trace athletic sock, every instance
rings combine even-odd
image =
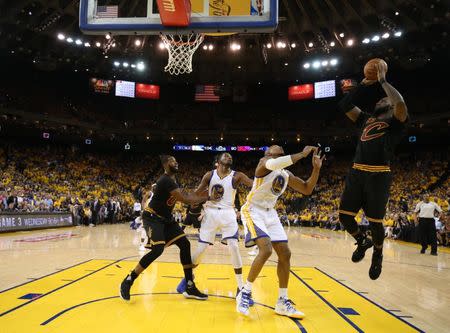
[[[243,288],[247,289],[246,290],[246,291],[251,292],[252,290],[252,283],[247,280],[246,283]]]
[[[287,293],[287,288],[279,288],[279,298],[288,298]]]
[[[235,274],[239,290],[240,289],[242,289],[244,287],[243,278],[242,274]]]

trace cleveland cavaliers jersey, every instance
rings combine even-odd
[[[210,200],[205,203],[204,207],[221,208],[233,208],[234,206],[236,191],[233,187],[233,178],[235,173],[236,172],[232,170],[225,178],[220,178],[217,172],[217,170],[213,170],[209,185],[209,194]]]
[[[287,187],[288,183],[289,176],[288,172],[283,169],[273,171],[264,177],[255,177],[253,184],[252,189],[247,197],[247,203],[256,205],[261,207],[270,209],[275,207],[277,199],[283,194]]]

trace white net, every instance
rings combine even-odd
[[[172,75],[178,75],[192,72],[192,59],[195,52],[204,40],[204,35],[192,33],[188,35],[176,35],[166,34],[168,35],[161,34],[160,36],[163,43],[169,54],[168,63],[164,70]]]

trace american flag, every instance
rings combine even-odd
[[[215,85],[196,85],[195,101],[200,101],[219,102],[220,100],[219,91],[219,87]]]
[[[118,16],[118,6],[97,6],[97,17],[100,18],[117,18]]]

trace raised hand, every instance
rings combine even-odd
[[[312,146],[305,146],[305,147],[302,152],[303,156],[306,157],[312,152],[316,153],[318,151],[318,147]]]
[[[320,151],[316,150],[313,155],[312,160],[312,162],[313,168],[318,169],[320,169],[322,167],[322,163],[325,158],[325,153],[321,158],[320,155]]]

